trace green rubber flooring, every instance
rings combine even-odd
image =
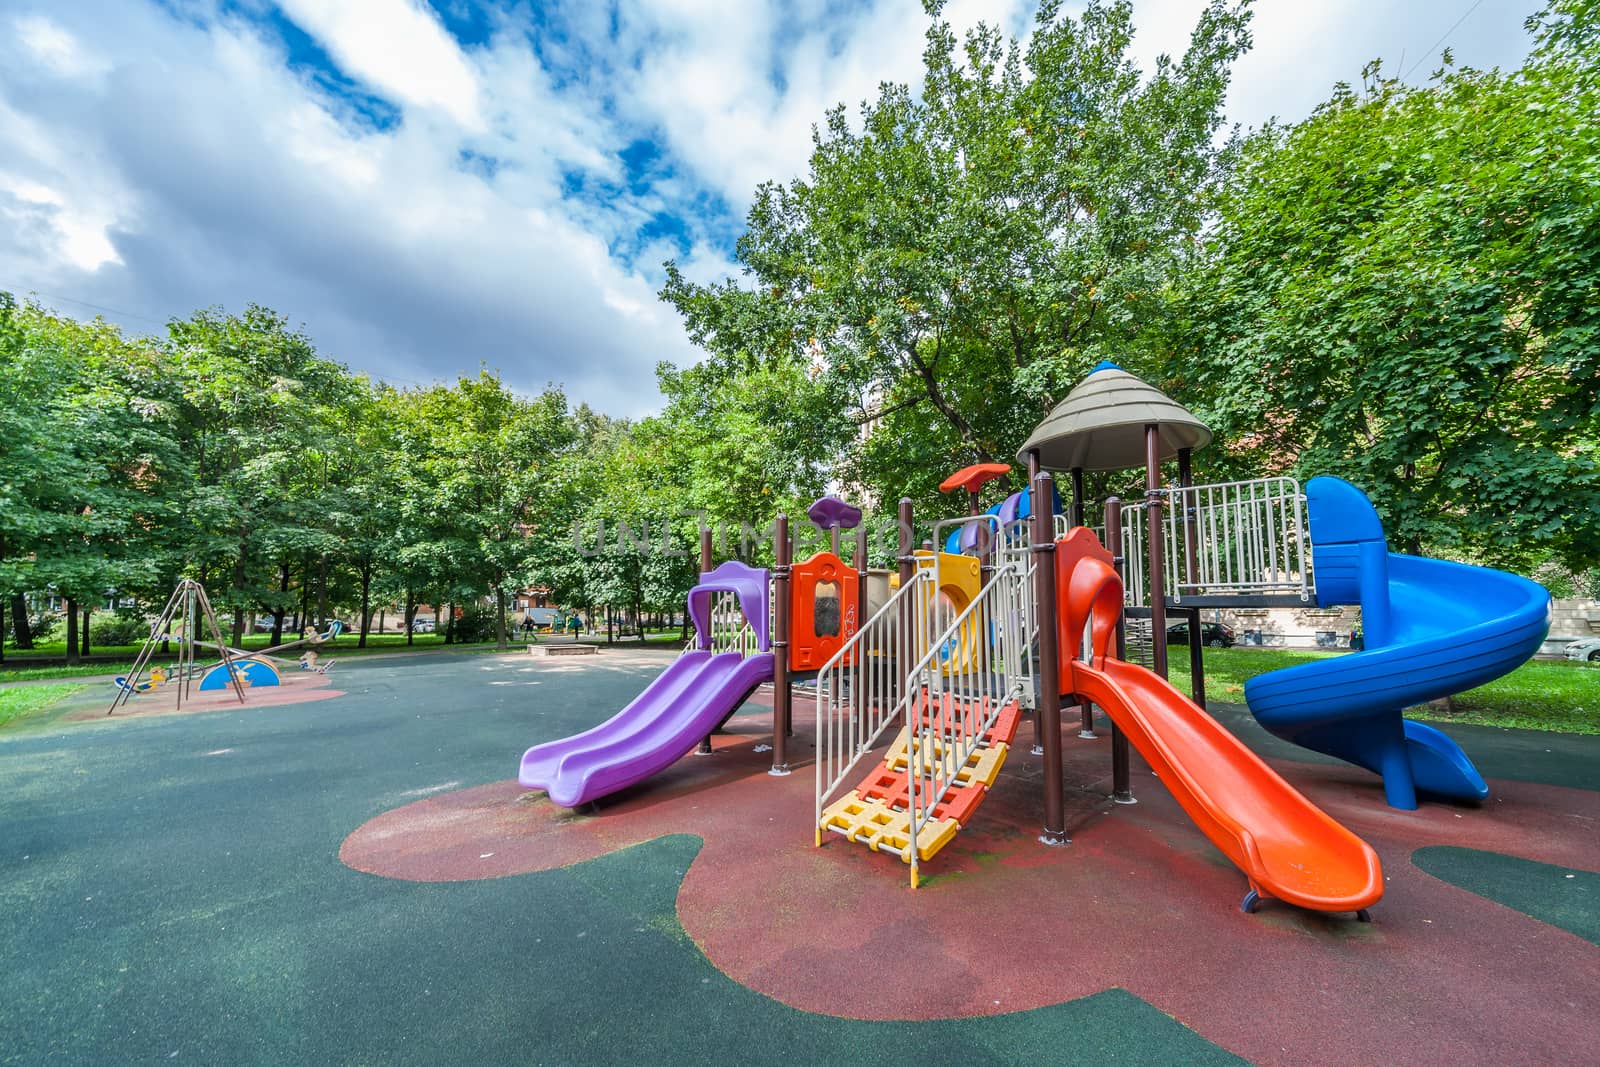
[[[347,696],[310,704],[55,727],[0,735],[0,1063],[783,1063],[1215,1063],[1236,1059],[1138,998],[1120,990],[1015,1015],[923,1023],[860,1022],[803,1013],[736,985],[709,964],[676,920],[673,900],[699,839],[674,835],[573,868],[489,881],[437,884],[395,881],[351,871],[337,859],[341,840],[365,820],[425,795],[511,778],[524,747],[584,728],[626,703],[666,661],[661,657],[524,675],[489,657],[433,657],[340,664],[334,682]]]
[[[1437,878],[1531,916],[1600,946],[1600,874],[1469,848],[1436,846],[1419,849],[1411,857],[1416,866]]]

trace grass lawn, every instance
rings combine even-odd
[[[1443,723],[1458,723],[1600,735],[1600,670],[1577,662],[1562,661],[1532,661],[1500,679],[1452,698],[1449,709],[1439,704],[1421,706],[1408,710],[1409,717]],[[1317,651],[1233,648],[1205,650],[1207,697],[1242,704],[1244,681],[1259,674],[1337,654]],[[1187,646],[1174,646],[1168,651],[1172,680],[1181,691],[1190,692]]]
[[[26,654],[8,650],[5,661],[0,667],[0,683],[7,682],[106,676],[128,670],[138,652],[139,646],[92,647],[91,654],[97,662],[78,665],[29,666],[30,657],[62,657],[66,655],[64,643],[55,642],[41,645]],[[429,634],[417,634],[413,646],[407,647],[404,634],[369,634],[367,648],[356,648],[356,638],[346,635],[317,648],[323,656],[343,659],[376,654],[414,652],[476,653],[496,650],[494,644],[444,644],[442,637]],[[250,635],[241,644],[246,651],[257,651],[268,647],[267,638],[271,635]],[[507,635],[510,647],[519,648],[527,642],[524,637]],[[297,658],[300,650],[290,650],[282,655],[289,659]],[[175,657],[155,657],[155,663],[167,662]],[[215,658],[202,654],[202,663]]]
[[[71,695],[86,687],[84,685],[67,683],[58,685],[39,685],[15,687],[0,689],[0,726],[4,726],[47,708],[63,698]]]
[[[365,650],[356,650],[355,645],[357,637],[348,630],[331,645],[345,655],[376,651],[393,651],[406,649],[406,635],[402,633],[369,633]],[[29,652],[20,652],[8,647],[5,667],[10,667],[13,657],[24,662],[28,656],[36,656],[60,658],[66,655],[65,639],[39,643]],[[139,644],[125,645],[91,645],[92,656],[126,655],[131,661],[140,648]],[[258,651],[270,647],[270,633],[245,635],[237,647],[250,651]],[[432,633],[413,635],[414,649],[422,649],[444,647],[443,635]],[[280,640],[280,644],[298,640],[297,636],[286,631]],[[225,640],[232,636],[224,629]]]

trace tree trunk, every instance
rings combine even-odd
[[[449,645],[454,643],[455,622],[454,615],[454,605],[447,603],[445,606],[447,614],[444,643]]]
[[[372,572],[372,566],[369,562],[362,566],[360,571],[361,593],[361,609],[360,634],[357,648],[363,648],[367,647],[367,638],[370,626],[370,588]]]
[[[233,576],[233,594],[240,595],[245,586],[248,554],[248,530],[241,533]],[[241,604],[234,609],[232,633],[232,644],[236,647],[242,647],[244,632],[244,610]]]
[[[606,613],[607,641],[608,646],[614,644],[615,636],[615,617],[612,607],[608,604],[605,609]]]
[[[496,628],[497,648],[502,651],[508,648],[506,632],[506,600],[504,586],[497,584],[496,591]]]
[[[283,622],[285,610],[280,601],[273,611],[274,623],[270,640],[270,646],[276,646],[282,643],[283,629]],[[286,561],[280,565],[280,594],[286,594],[289,588],[290,570],[290,564]]]
[[[301,592],[299,610],[296,621],[296,631],[303,631],[309,616],[310,590],[309,574],[309,567],[301,573]]]
[[[406,643],[409,648],[413,643],[413,631],[415,615],[417,608],[412,591],[408,588],[405,595],[405,612],[404,616]]]
[[[34,646],[29,622],[26,602],[22,593],[14,593],[10,599],[10,606],[16,643],[19,650],[32,650]]]
[[[327,562],[327,557],[325,553],[319,558],[318,581],[318,631],[325,631],[327,627],[328,617]]]
[[[380,635],[385,631],[386,625],[386,605],[380,608],[377,631]]]
[[[0,664],[4,664],[4,658],[7,627],[6,617],[4,611],[0,611]]]
[[[78,642],[77,638],[78,616],[76,601],[69,597],[66,601],[65,611],[67,628],[66,639],[67,663],[73,665],[79,662]]]
[[[81,651],[82,656],[88,657],[91,651],[90,624],[92,611],[92,607],[84,607],[82,614]]]

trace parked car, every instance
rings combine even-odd
[[[434,620],[428,619],[415,619],[412,624],[412,631],[415,633],[431,633],[435,631],[435,624]]]
[[[1571,660],[1582,662],[1600,663],[1600,636],[1582,639],[1569,643],[1563,650],[1565,657]]]
[[[1236,645],[1235,631],[1220,623],[1206,622],[1201,624],[1202,641],[1205,646],[1212,647],[1228,648]],[[1189,645],[1189,625],[1184,622],[1167,627],[1167,645]]]

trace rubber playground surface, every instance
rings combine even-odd
[[[1065,741],[1070,846],[1039,846],[1039,761],[1020,743],[988,802],[911,891],[901,861],[836,839],[814,848],[807,692],[797,688],[791,777],[767,776],[770,690],[757,693],[708,757],[687,757],[658,778],[578,815],[514,785],[523,749],[589,727],[624,706],[671,658],[660,652],[608,652],[580,659],[432,655],[342,662],[313,699],[181,715],[93,716],[0,734],[0,1062],[631,1063],[1010,1063],[1414,1063],[1600,1063],[1600,738],[1451,727],[1491,784],[1482,808],[1426,802],[1417,813],[1386,808],[1378,778],[1270,738],[1240,709],[1213,710],[1301,791],[1377,849],[1388,881],[1370,925],[1268,903],[1254,916],[1238,912],[1245,879],[1209,844],[1135,754],[1133,807],[1109,804],[1109,739]],[[79,700],[102,709],[111,695],[92,688]]]

